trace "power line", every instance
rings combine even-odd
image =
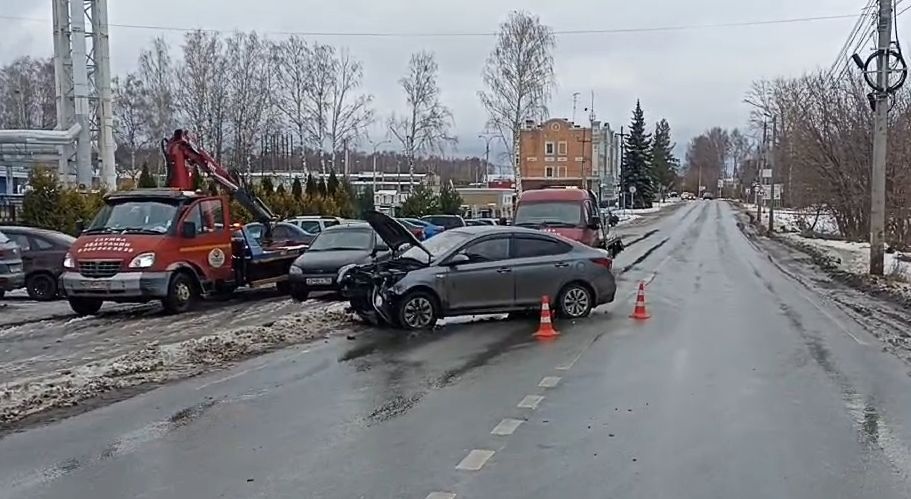
[[[835,15],[748,21],[716,23],[688,24],[644,27],[593,29],[576,29],[554,30],[554,35],[582,35],[680,31],[706,29],[775,25],[836,20],[854,18],[856,14]],[[318,37],[364,37],[387,38],[439,38],[462,37],[496,37],[498,32],[453,32],[449,33],[435,32],[332,32],[310,31],[262,31],[263,35],[292,35]],[[108,23],[111,28],[137,29],[184,32],[201,31],[208,32],[229,33],[235,30],[209,28],[148,25],[116,23]],[[5,20],[29,22],[51,23],[50,19],[0,15],[0,20]]]
[[[868,12],[874,4],[876,0],[868,0],[864,8],[861,9],[861,13],[858,17],[852,29],[835,58],[834,62],[831,65],[828,74],[828,78],[832,78],[836,71],[848,55],[850,48],[862,31],[864,18],[868,15]]]

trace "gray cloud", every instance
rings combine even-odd
[[[733,28],[697,29],[685,31],[559,36],[555,55],[558,83],[551,105],[552,115],[570,117],[573,91],[582,93],[576,119],[584,121],[590,93],[594,91],[597,117],[617,127],[627,123],[636,99],[641,99],[650,126],[661,117],[669,119],[681,152],[688,138],[711,126],[743,126],[749,109],[741,101],[753,79],[799,74],[830,63],[854,22],[843,20]],[[293,31],[450,33],[459,32],[493,32],[509,10],[518,7],[537,13],[543,21],[558,30],[641,27],[790,18],[859,12],[862,3],[855,0],[819,0],[814,2],[727,0],[647,0],[635,2],[580,0],[572,2],[529,1],[521,3],[490,0],[439,2],[350,0],[345,2],[266,0],[252,2],[237,0],[118,0],[110,3],[110,18],[113,23],[251,30],[262,32]],[[482,65],[494,41],[492,37],[327,37],[321,40],[346,47],[365,64],[365,87],[375,95],[378,112],[383,116],[401,106],[402,97],[396,82],[405,69],[410,52],[422,49],[434,50],[440,66],[443,98],[454,112],[460,143],[457,154],[480,154],[484,146],[476,134],[484,128],[485,116],[477,100]],[[1,20],[4,34],[0,52],[0,64],[17,56],[51,54],[50,24]],[[177,48],[183,35],[176,31],[111,28],[111,48],[115,74],[135,69],[137,52],[154,36],[163,35]],[[49,1],[0,0],[0,12],[11,16],[50,17]]]

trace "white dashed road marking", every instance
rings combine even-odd
[[[519,426],[523,421],[515,419],[505,418],[498,424],[494,428],[491,432],[491,434],[496,435],[511,435]]]
[[[468,455],[456,466],[456,470],[477,471],[481,469],[490,458],[494,455],[495,451],[491,450],[475,449],[470,451]]]
[[[521,400],[517,406],[518,408],[522,408],[537,409],[538,405],[544,398],[543,396],[533,395],[527,395]]]
[[[442,492],[432,492],[426,496],[426,499],[455,499],[457,494],[452,493]]]
[[[539,383],[538,386],[544,388],[552,388],[556,386],[560,381],[562,377],[552,376],[548,376],[543,378]]]

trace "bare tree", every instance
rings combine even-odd
[[[373,121],[374,114],[370,106],[372,102],[372,96],[365,94],[354,95],[362,84],[363,72],[361,63],[351,57],[347,50],[342,50],[335,60],[335,75],[331,95],[331,108],[328,135],[334,155],[342,148],[355,143],[364,136],[366,127]]]
[[[181,84],[177,94],[180,110],[185,122],[189,123],[200,142],[220,162],[225,149],[226,121],[228,99],[227,82],[228,60],[225,50],[225,45],[219,34],[198,30],[186,34],[182,48],[183,58],[180,70]]]
[[[54,74],[52,61],[48,59],[33,59],[29,57],[20,57],[0,69],[0,128],[52,129],[56,123]]]
[[[310,59],[307,67],[310,75],[306,96],[305,107],[308,118],[305,125],[310,141],[318,149],[321,172],[326,173],[325,153],[327,146],[326,142],[332,106],[331,96],[334,88],[335,72],[335,59],[334,48],[329,45],[314,43],[310,51]]]
[[[554,83],[553,58],[552,52],[555,45],[555,39],[551,28],[542,24],[537,16],[526,12],[516,11],[511,13],[506,21],[500,25],[496,46],[489,56],[482,74],[487,90],[479,92],[480,99],[488,114],[488,127],[496,131],[504,144],[511,152],[510,157],[519,157],[517,152],[519,131],[525,120],[543,118],[547,113],[547,106]],[[517,161],[513,160],[517,188],[521,190],[521,179]]]
[[[308,94],[311,75],[309,70],[311,49],[307,42],[296,36],[291,36],[276,47],[277,62],[276,67],[276,107],[279,112],[293,128],[301,148],[311,139],[307,125],[310,117],[308,111]]]
[[[227,118],[231,127],[232,139],[233,163],[235,167],[244,170],[249,170],[255,145],[263,133],[263,126],[272,103],[271,96],[269,68],[271,60],[268,45],[262,41],[256,33],[249,34],[236,32],[227,41],[227,52],[232,55],[228,69],[228,106]]]
[[[176,74],[171,56],[169,47],[163,38],[158,37],[153,40],[151,49],[140,51],[138,75],[146,89],[149,103],[147,107],[148,113],[147,121],[150,135],[153,142],[169,136],[175,127],[175,78]],[[157,157],[157,170],[161,175],[163,167],[162,158]]]
[[[119,161],[118,166],[121,173],[125,174],[136,181],[142,168],[136,164],[136,156],[140,149],[149,146],[152,139],[149,133],[149,97],[146,89],[142,82],[135,73],[128,73],[123,80],[114,78],[113,107],[115,119],[115,138],[118,144],[118,152],[127,152],[129,156],[129,161]]]
[[[402,145],[409,164],[409,174],[413,185],[414,161],[416,153],[434,150],[442,151],[446,144],[454,142],[455,138],[450,135],[452,124],[452,113],[440,100],[440,90],[437,82],[438,67],[432,52],[423,51],[412,54],[409,65],[408,74],[399,80],[406,97],[407,111],[400,116],[392,115],[388,122],[391,133]]]

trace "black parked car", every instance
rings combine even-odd
[[[74,237],[56,231],[20,226],[2,226],[0,230],[11,240],[17,244],[20,250],[24,268],[25,280],[25,286],[30,298],[43,301],[55,299],[58,295],[58,279],[63,270],[63,261],[65,255],[74,241]]]
[[[385,259],[391,254],[389,248],[376,234],[368,223],[351,223],[327,227],[316,237],[306,252],[297,258],[291,266],[289,277],[292,298],[299,301],[305,301],[312,291],[338,291],[337,275],[340,268],[350,264],[362,264]]]

